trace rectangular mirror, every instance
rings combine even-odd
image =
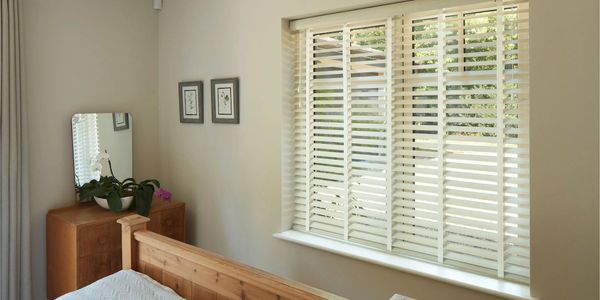
[[[73,115],[72,120],[72,132],[73,150],[75,182],[78,187],[94,179],[98,179],[102,176],[107,176],[114,175],[117,179],[122,180],[133,177],[132,154],[132,121],[131,114],[127,113],[78,113]]]

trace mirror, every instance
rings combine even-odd
[[[75,182],[78,187],[94,179],[98,179],[102,176],[110,176],[112,173],[117,179],[122,180],[133,177],[132,169],[132,118],[130,113],[78,113],[73,115],[72,120],[72,130],[73,150]]]

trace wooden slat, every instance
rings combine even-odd
[[[161,269],[163,273],[160,282],[165,283],[165,276],[173,284],[179,283],[181,289],[187,293],[191,293],[191,283],[204,287],[230,299],[270,299],[269,295],[273,295],[293,299],[344,299],[302,284],[280,278],[268,273],[229,260],[223,257],[175,240],[147,231],[139,231],[134,234],[136,240],[139,244],[139,262],[143,264],[147,270]],[[184,279],[190,282],[190,288],[183,280]]]
[[[230,260],[223,257],[173,239],[146,230],[146,225],[150,220],[137,214],[117,220],[122,225],[123,255],[123,269],[133,268],[148,275],[157,281],[171,288],[180,295],[189,299],[271,299],[275,300],[288,299],[345,299],[340,297],[300,283],[284,279],[271,274]]]
[[[163,278],[162,283],[166,286],[174,290],[178,294],[187,299],[192,299],[192,285],[191,281],[187,280],[184,278],[163,270]]]

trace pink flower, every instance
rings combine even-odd
[[[155,193],[155,196],[160,199],[166,201],[170,201],[172,194],[172,193],[167,190],[163,188],[159,188]]]

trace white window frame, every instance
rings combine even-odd
[[[283,231],[274,236],[282,239],[371,262],[472,288],[497,295],[526,299],[530,298],[528,285],[509,281],[503,279],[504,270],[501,266],[498,271],[499,277],[482,276],[474,273],[433,263],[416,260],[412,258],[389,253],[391,242],[391,229],[387,235],[387,252],[380,249],[371,249],[362,245],[357,245],[346,241],[334,240],[311,233],[293,230],[293,200],[290,196],[294,188],[284,185],[283,194],[284,200]],[[403,15],[430,9],[441,9],[444,13],[448,10],[439,7],[441,1],[420,0],[407,3],[394,4],[367,10],[348,12],[299,20],[291,22],[289,35],[293,36],[296,30],[305,30],[305,42],[312,38],[310,29],[314,27],[339,25],[366,19],[380,19],[384,17],[389,38],[393,23],[390,15]],[[461,0],[453,0],[442,3],[446,7],[477,3],[472,7],[477,7],[483,1]],[[289,69],[294,69],[299,73],[291,75],[300,75],[303,66],[292,66],[299,60],[287,55]],[[289,44],[285,48],[298,48],[302,54],[302,43],[293,44],[297,37],[287,38],[284,42]],[[393,183],[391,172],[387,172],[387,190],[389,195]],[[391,86],[391,80],[388,80],[387,99],[393,98]],[[348,240],[348,215],[345,220],[344,240]],[[284,171],[288,171],[293,168],[292,157],[284,166]],[[310,88],[307,71],[304,90],[307,95]],[[518,3],[524,1],[497,1],[499,6],[508,3]],[[499,248],[498,253],[499,262],[504,258],[504,250]],[[500,150],[502,154],[498,156],[498,164],[504,164],[503,150]],[[294,182],[294,176],[287,175],[283,182]],[[306,51],[305,63],[314,58]],[[387,61],[388,74],[392,74],[390,60]],[[498,71],[497,76],[498,80],[504,80],[502,72]],[[293,141],[284,139],[284,146],[291,145]],[[287,83],[291,86],[295,82],[291,76]],[[391,143],[391,131],[387,131],[388,137],[387,141]],[[503,214],[503,205],[498,205],[499,213]],[[388,105],[388,115],[391,119],[391,105]],[[389,166],[392,155],[388,152],[387,157]],[[344,42],[343,52],[345,59],[347,50]],[[388,53],[391,49],[393,43],[387,43]],[[499,221],[498,228],[502,231],[503,222]],[[309,160],[306,159],[306,169],[310,169]],[[502,96],[503,88],[498,88],[498,94]],[[444,258],[441,245],[439,257]],[[310,231],[308,222],[305,223],[306,231]],[[344,86],[348,86],[346,76],[344,76]],[[306,150],[310,147],[308,139],[306,139]],[[349,91],[343,90],[345,100]],[[308,118],[311,114],[310,110],[305,110]],[[498,38],[498,45],[502,45],[502,39]],[[347,157],[347,144],[343,153]],[[390,197],[388,196],[388,205],[392,206]],[[310,130],[308,123],[306,123],[306,132]],[[498,190],[503,189],[504,185],[499,185]],[[500,106],[498,106],[498,113],[502,113]],[[307,62],[306,69],[312,68]],[[499,128],[504,128],[504,124],[500,123]],[[388,218],[388,223],[393,222],[392,218]],[[310,213],[307,208],[306,212],[307,218]],[[393,147],[388,143],[387,150]],[[311,188],[306,181],[307,190]],[[482,6],[490,7],[487,2]],[[497,177],[505,176],[500,172]],[[344,114],[349,110],[345,106]],[[296,92],[290,89],[289,94]],[[345,122],[344,129],[349,126]],[[446,215],[441,210],[441,216]],[[306,96],[307,104],[310,99]],[[498,66],[504,62],[499,61]]]

